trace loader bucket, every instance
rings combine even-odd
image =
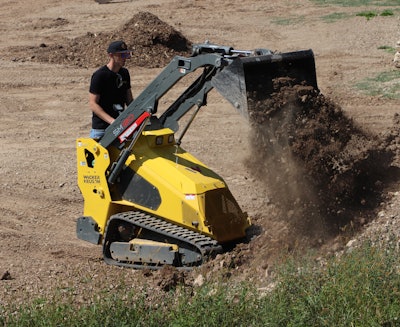
[[[308,85],[312,86],[317,89],[317,83],[314,56],[312,50],[303,50],[301,51],[246,57],[239,57],[221,71],[213,78],[212,83],[213,87],[226,99],[246,117],[248,117],[248,99],[257,100],[262,100],[268,98],[273,91],[273,80],[282,77],[294,78],[296,83],[300,83],[304,82]]]

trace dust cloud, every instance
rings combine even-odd
[[[356,223],[357,217],[363,217],[363,223],[368,212],[375,209],[381,201],[381,194],[394,154],[383,139],[365,131],[348,118],[340,107],[311,86],[297,83],[292,78],[278,78],[273,81],[273,91],[269,94],[248,95],[252,99],[258,99],[249,102],[249,112],[253,131],[251,136],[252,154],[247,163],[253,174],[265,183],[270,191],[269,197],[280,208],[292,225],[302,232],[313,231],[317,228],[328,232],[337,231],[349,222]]]

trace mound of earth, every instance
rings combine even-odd
[[[254,148],[254,155],[249,161],[249,165],[256,176],[266,181],[273,191],[271,198],[296,220],[313,219],[322,219],[335,230],[350,222],[357,223],[357,217],[363,217],[361,222],[365,223],[369,213],[373,211],[382,200],[382,192],[396,154],[393,146],[388,146],[396,138],[395,131],[385,138],[364,131],[345,115],[341,108],[311,86],[296,83],[292,78],[278,78],[273,81],[273,91],[269,95],[252,97],[260,99],[249,104],[250,119],[253,126],[252,144]]]
[[[182,55],[186,56],[190,55],[191,42],[179,32],[169,25],[162,21],[156,16],[148,12],[139,12],[116,31],[109,33],[95,33],[89,32],[85,35],[76,38],[72,40],[68,40],[63,44],[56,44],[50,45],[43,43],[35,47],[14,47],[10,49],[15,61],[22,60],[28,60],[58,64],[76,65],[81,67],[94,68],[103,65],[107,60],[107,48],[110,42],[121,39],[125,41],[132,50],[132,59],[127,61],[127,67],[132,66],[137,66],[151,68],[166,66],[175,55]],[[28,52],[29,57],[25,57]]]
[[[385,146],[386,144],[389,151],[390,150],[395,156],[393,161],[393,165],[397,167],[400,167],[400,145],[399,147],[400,141],[400,114],[396,113],[393,118],[393,124],[390,130],[383,134],[384,142]]]

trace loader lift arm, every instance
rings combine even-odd
[[[205,96],[213,87],[211,84],[211,79],[223,65],[229,64],[220,53],[209,53],[188,58],[186,57],[176,56],[170,63],[125,110],[121,114],[106,130],[104,135],[99,143],[106,148],[113,145],[120,149],[123,147],[127,137],[121,137],[135,122],[136,117],[139,117],[144,111],[154,115],[157,111],[158,100],[176,84],[183,77],[201,67],[205,67],[204,73],[170,106],[159,120],[167,127],[171,127],[176,126],[176,122],[195,105],[201,106],[205,104]]]
[[[106,130],[104,135],[99,143],[107,149],[111,144],[119,149],[124,148],[126,142],[132,134],[132,128],[137,118],[145,112],[153,115],[157,112],[158,102],[181,78],[204,66],[203,72],[159,118],[160,123],[174,131],[178,131],[178,121],[183,116],[194,106],[200,107],[206,104],[206,97],[209,91],[214,88],[238,110],[247,117],[247,96],[249,92],[270,93],[270,85],[275,77],[286,76],[295,78],[299,81],[304,81],[317,88],[316,75],[313,50],[305,50],[280,54],[274,53],[267,49],[245,50],[236,50],[230,47],[206,43],[193,45],[193,55],[189,57],[176,56],[164,69]],[[258,90],[259,85],[264,85],[264,89]]]

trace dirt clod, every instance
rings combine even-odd
[[[184,285],[185,283],[185,272],[181,270],[176,269],[175,267],[165,266],[160,271],[158,278],[157,284],[163,291],[168,292],[174,289],[179,285]]]
[[[2,275],[0,279],[1,280],[11,280],[12,278],[12,277],[9,271],[5,271]]]

